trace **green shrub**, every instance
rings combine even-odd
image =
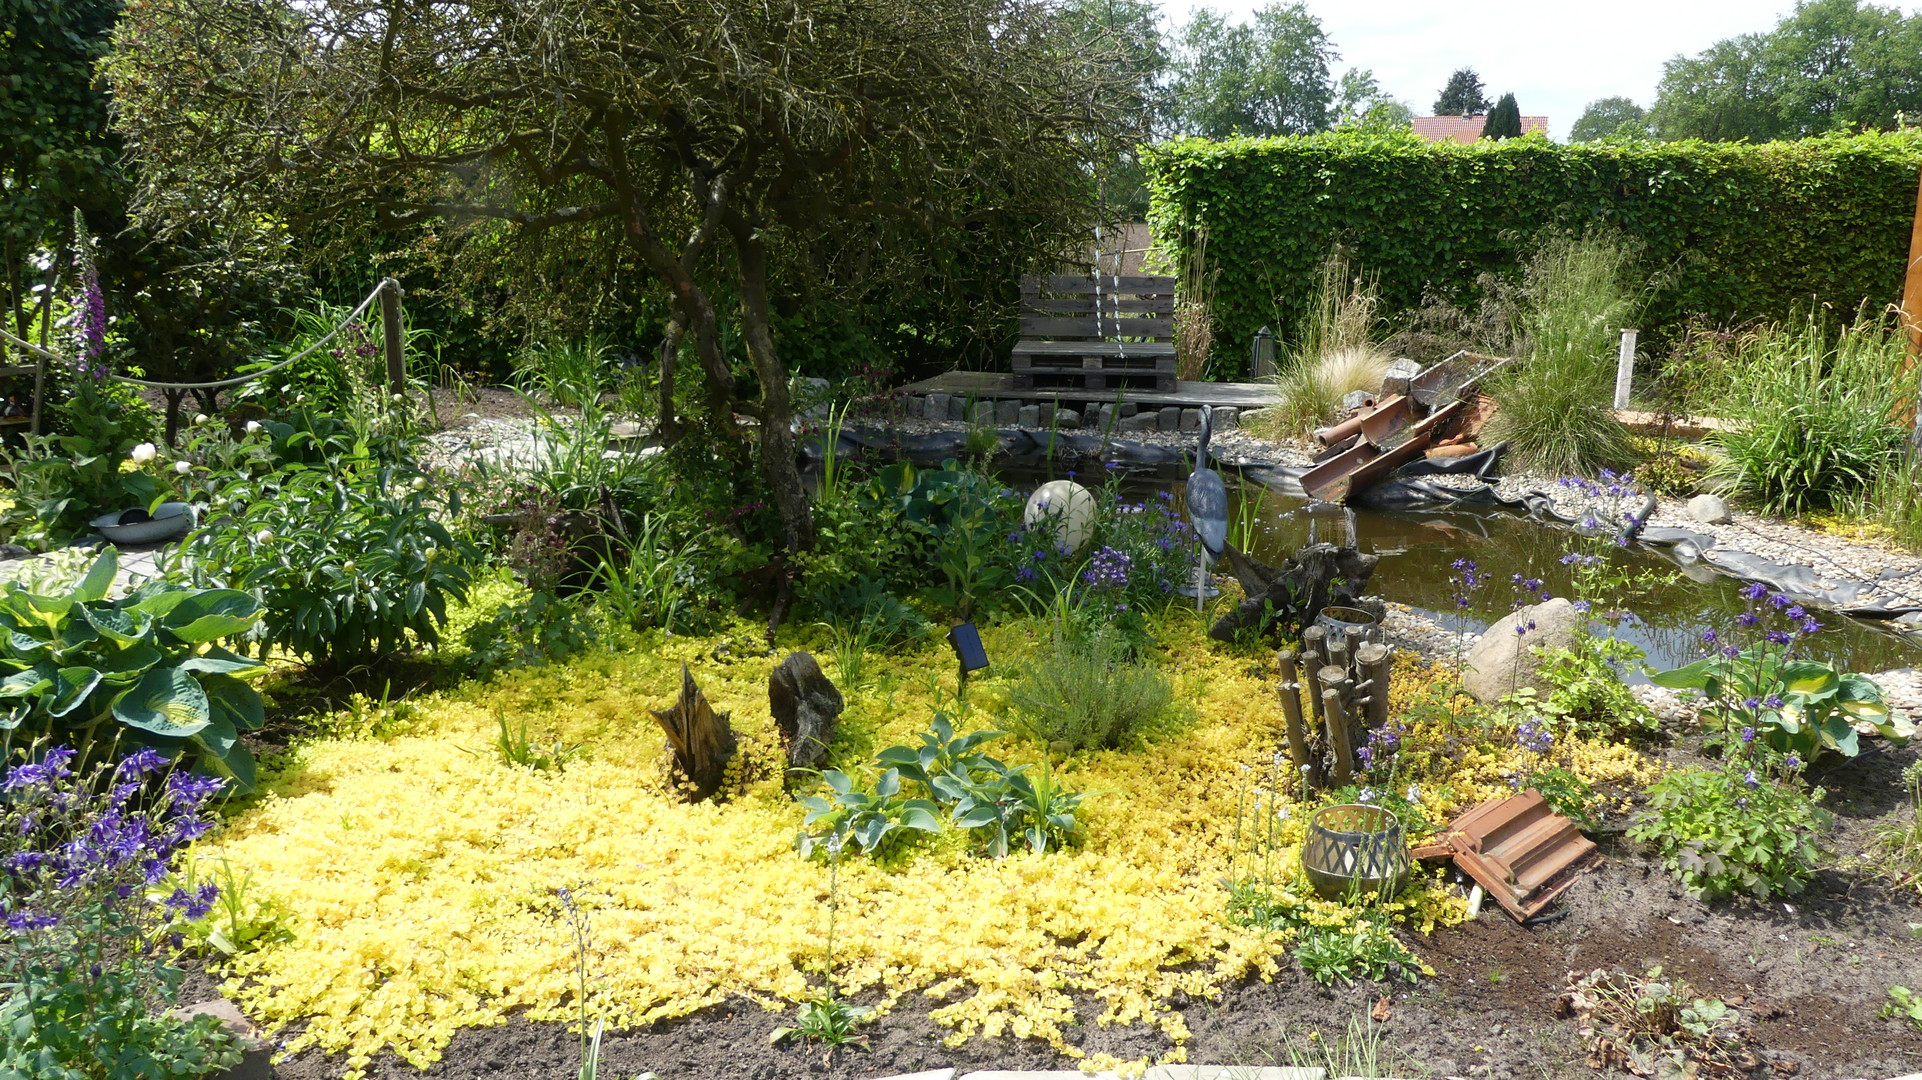
[[[232,519],[201,531],[192,546],[202,572],[259,594],[265,603],[262,638],[324,667],[348,668],[416,644],[437,645],[449,599],[464,600],[479,555],[470,542],[451,533],[441,522],[459,511],[460,492],[400,474],[393,466],[351,468],[341,472],[295,471],[237,499]]]
[[[135,469],[122,469],[135,449],[155,437],[152,411],[121,388],[79,377],[69,399],[50,412],[63,433],[25,436],[25,448],[0,450],[4,476],[13,489],[11,501],[0,513],[0,532],[16,543],[38,550],[57,548],[88,532],[91,519],[107,513],[134,508],[150,509],[173,494],[173,476],[161,470],[158,456],[143,454]]]
[[[1564,475],[1586,475],[1630,459],[1626,431],[1611,413],[1620,329],[1632,322],[1640,300],[1627,279],[1633,256],[1624,244],[1600,235],[1577,241],[1551,238],[1528,264],[1522,289],[1522,304],[1514,331],[1519,362],[1497,378],[1489,390],[1499,407],[1482,438],[1485,443],[1508,442],[1511,454],[1538,471]]]
[[[591,646],[599,635],[594,622],[572,601],[543,592],[533,592],[503,607],[492,617],[468,626],[461,638],[469,650],[461,665],[467,670],[482,677],[501,671],[556,663]]]
[[[1764,899],[1773,894],[1798,893],[1814,872],[1821,855],[1816,835],[1829,818],[1819,807],[1820,788],[1810,795],[1790,780],[1779,781],[1733,766],[1716,770],[1691,769],[1669,773],[1649,789],[1648,811],[1629,831],[1629,837],[1652,845],[1670,870],[1694,896],[1705,900],[1742,891]]]
[[[1015,710],[1012,726],[1020,733],[1050,747],[1065,743],[1074,750],[1116,748],[1134,745],[1170,716],[1174,691],[1165,675],[1149,664],[1130,659],[1126,639],[1102,625],[1091,631],[1057,630],[1009,695]]]
[[[1713,435],[1727,455],[1712,472],[1733,482],[1741,496],[1771,513],[1792,514],[1828,508],[1866,491],[1899,463],[1908,433],[1892,412],[1897,404],[1914,401],[1915,376],[1904,372],[1905,337],[1892,321],[1861,314],[1853,327],[1837,329],[1814,316],[1792,324],[1768,324],[1740,337],[1723,368],[1725,381],[1715,408],[1734,428]]]
[[[1922,135],[1910,132],[1767,143],[1619,142],[1560,145],[1533,138],[1462,145],[1423,142],[1409,134],[1355,131],[1290,138],[1170,141],[1146,149],[1156,248],[1179,266],[1204,226],[1214,286],[1216,368],[1222,378],[1244,371],[1250,337],[1262,324],[1293,341],[1316,293],[1318,266],[1335,243],[1347,244],[1355,265],[1378,275],[1383,314],[1391,317],[1418,309],[1427,294],[1470,309],[1487,293],[1482,276],[1513,279],[1544,235],[1580,234],[1596,226],[1612,227],[1638,245],[1645,265],[1665,268],[1666,287],[1653,298],[1641,322],[1645,342],[1657,350],[1697,313],[1720,325],[1784,316],[1809,301],[1850,312],[1866,297],[1875,305],[1896,301],[1911,234]]]

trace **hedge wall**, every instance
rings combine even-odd
[[[1335,241],[1347,245],[1359,267],[1376,273],[1389,312],[1412,310],[1428,288],[1461,304],[1476,299],[1475,278],[1486,270],[1510,275],[1544,229],[1575,233],[1602,222],[1642,241],[1644,269],[1667,272],[1643,319],[1644,339],[1658,345],[1692,313],[1724,321],[1783,316],[1812,298],[1850,312],[1865,298],[1877,304],[1899,301],[1922,167],[1922,133],[1907,132],[1752,145],[1697,142],[1557,145],[1538,137],[1475,144],[1424,143],[1407,134],[1333,133],[1291,138],[1177,141],[1148,148],[1152,224],[1159,249],[1182,256],[1197,224],[1208,226],[1207,258],[1216,269],[1217,362],[1245,372],[1248,339],[1264,323],[1289,339],[1305,309],[1317,266]]]

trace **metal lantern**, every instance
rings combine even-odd
[[[1388,899],[1398,892],[1408,876],[1410,866],[1404,830],[1393,813],[1381,807],[1358,804],[1343,804],[1324,808],[1313,817],[1301,853],[1302,866],[1318,894],[1325,899],[1345,899],[1373,893]]]
[[[1258,379],[1276,375],[1276,346],[1271,329],[1265,326],[1257,330],[1251,342],[1251,366],[1252,376]]]

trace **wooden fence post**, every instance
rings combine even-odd
[[[1621,334],[1613,402],[1613,408],[1618,411],[1625,410],[1629,407],[1631,394],[1638,331],[1634,329],[1622,329]]]
[[[384,330],[387,379],[391,395],[403,395],[406,391],[406,375],[400,303],[400,287],[395,279],[389,278],[382,281],[381,298],[382,321]]]

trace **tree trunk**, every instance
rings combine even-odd
[[[676,413],[675,398],[675,378],[680,346],[684,331],[680,316],[677,312],[669,321],[659,353],[659,410],[656,427],[656,435],[661,445],[670,445],[678,441],[682,434],[682,426]]]
[[[714,710],[700,691],[684,662],[681,692],[676,704],[668,710],[651,712],[666,734],[675,784],[689,802],[698,802],[711,797],[720,789],[725,778],[727,765],[737,751],[737,741],[729,722],[729,714]]]
[[[786,372],[773,344],[766,288],[766,256],[763,244],[748,225],[736,218],[729,222],[736,248],[740,279],[743,332],[748,352],[762,386],[761,453],[763,469],[783,521],[788,550],[794,554],[812,549],[816,540],[810,502],[797,463],[792,427],[792,411]]]

